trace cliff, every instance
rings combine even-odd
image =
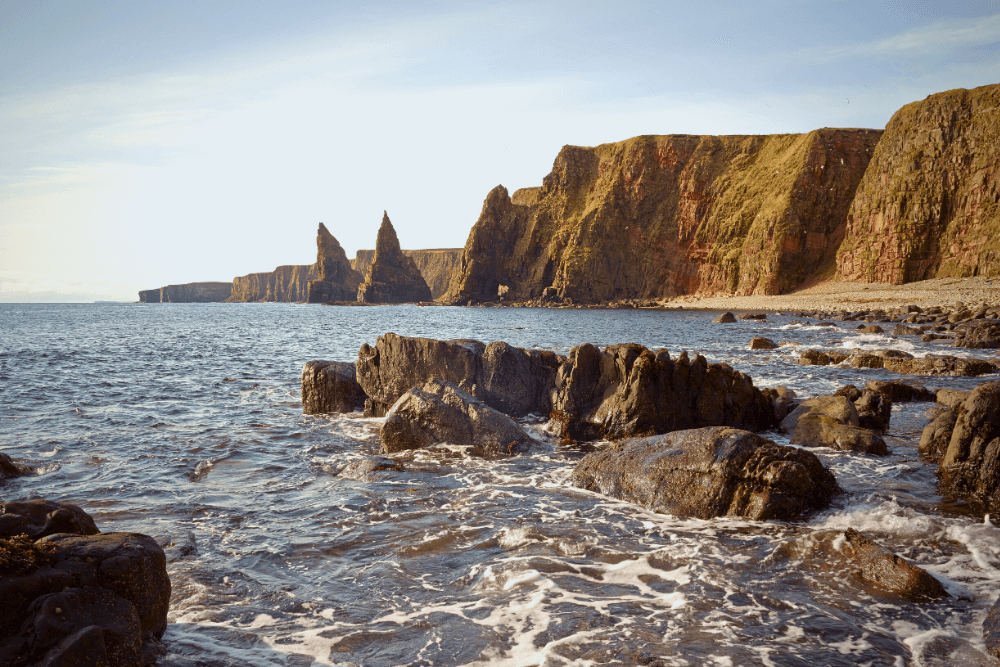
[[[140,291],[139,297],[140,303],[196,303],[223,302],[230,297],[232,284],[224,282],[201,282],[176,285],[171,285],[157,289]]]
[[[961,89],[936,94],[902,107],[889,122],[850,208],[845,239],[837,258],[837,275],[841,280],[900,284],[924,279],[948,277],[991,276],[1000,272],[1000,84],[967,90]]]
[[[802,134],[759,136],[642,136],[593,148],[564,146],[541,187],[519,190],[511,197],[502,185],[491,191],[470,234],[446,297],[454,302],[497,301],[502,290],[506,302],[539,298],[589,304],[625,298],[658,298],[697,292],[729,292],[743,295],[784,293],[821,272],[834,273],[836,252],[843,237],[848,209],[881,132],[876,130],[824,129]]]
[[[412,258],[402,252],[396,233],[385,211],[377,237],[374,257],[357,292],[357,301],[363,303],[400,303],[432,301],[431,291]]]
[[[318,226],[317,239],[317,258],[315,279],[308,282],[306,300],[310,303],[320,303],[336,301],[354,301],[362,276],[352,268],[344,250],[336,239],[321,222]]]
[[[403,254],[412,258],[431,291],[432,298],[436,300],[441,298],[446,293],[454,272],[460,267],[463,248],[402,250]],[[374,258],[375,251],[371,249],[358,250],[355,259],[351,259],[351,267],[363,275],[366,273]]]
[[[279,266],[273,272],[254,273],[234,278],[228,302],[302,302],[307,300],[308,292],[308,282],[317,278],[316,265],[293,265]]]

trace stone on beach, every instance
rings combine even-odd
[[[706,519],[718,516],[729,516],[760,520],[788,520],[797,518],[807,511],[825,507],[838,488],[833,476],[809,451],[776,444],[750,432],[726,427],[710,427],[674,432],[669,434],[623,440],[604,450],[589,454],[573,469],[572,482],[575,486],[641,505],[654,511]]]

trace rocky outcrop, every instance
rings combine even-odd
[[[321,303],[341,301],[354,301],[362,276],[352,268],[345,252],[336,239],[321,222],[318,227],[317,238],[317,251],[316,278],[308,283],[306,300],[310,303]]]
[[[233,279],[230,297],[226,301],[233,302],[305,302],[308,297],[308,283],[318,277],[315,265],[288,265],[277,267],[273,272],[255,273]]]
[[[0,537],[11,537],[23,534],[34,540],[58,533],[85,535],[92,535],[100,533],[92,518],[78,506],[66,503],[59,503],[42,499],[21,501],[12,501],[0,504]]]
[[[355,364],[347,362],[336,362],[316,360],[304,364],[301,376],[301,395],[304,414],[346,413],[362,410],[367,396],[357,382]]]
[[[385,211],[378,233],[374,257],[357,292],[357,301],[363,303],[402,303],[432,301],[431,291],[412,258],[402,252],[396,233]]]
[[[233,284],[221,282],[200,282],[176,285],[171,285],[157,289],[140,291],[138,300],[142,303],[206,303],[223,302],[230,298]]]
[[[463,248],[402,250],[403,254],[413,259],[418,269],[431,291],[432,299],[437,300],[443,297],[447,291],[454,274],[460,267]],[[374,258],[375,251],[371,249],[357,250],[355,259],[351,259],[351,266],[362,275],[366,274]]]
[[[453,383],[436,378],[430,380],[420,388],[412,388],[397,400],[387,414],[380,431],[383,453],[391,453],[443,443],[464,448],[472,455],[490,458],[506,457],[528,452],[532,441],[522,428],[510,418],[467,393]]]
[[[785,293],[833,264],[854,190],[863,174],[881,131],[824,129],[800,135],[742,136],[644,136],[591,148],[565,146],[540,187],[509,193],[502,185],[490,192],[465,246],[461,267],[446,297],[460,303],[498,301],[506,287],[505,301],[560,300],[587,303],[633,298],[652,299],[690,293],[723,291],[744,294]]]
[[[960,347],[978,349],[993,349],[1000,348],[1000,322],[994,321],[978,321],[957,328],[954,347]]]
[[[863,580],[881,591],[902,597],[915,602],[926,602],[946,597],[950,597],[939,581],[926,571],[897,556],[855,529],[849,528],[844,534],[844,552],[853,558],[859,568],[859,574]]]
[[[837,364],[845,362],[855,368],[884,369],[903,374],[931,376],[936,375],[964,376],[970,377],[997,372],[999,365],[987,360],[955,357],[948,355],[927,355],[921,358],[914,358],[910,355],[896,350],[864,351],[857,351],[852,354],[834,351],[807,350],[801,354],[798,363],[804,365],[824,365]]]
[[[718,516],[731,516],[759,520],[786,520],[796,518],[806,511],[825,507],[838,488],[834,477],[813,454],[801,449],[779,445],[747,431],[723,427],[713,427],[675,432],[665,435],[624,440],[607,449],[587,455],[574,470],[571,481],[575,486],[641,505],[653,511],[706,519]]]
[[[1000,154],[1000,85],[990,85],[969,90],[961,89],[936,94],[902,107],[890,120],[855,195],[847,220],[846,235],[837,257],[837,275],[842,280],[899,284],[923,279],[956,276],[990,276],[1000,274],[1000,173],[996,170]]]
[[[977,387],[959,407],[947,448],[941,458],[939,466],[939,478],[942,489],[963,497],[991,513],[1000,512],[1000,382],[988,382]],[[940,433],[930,437],[942,437]],[[941,423],[936,428],[940,431]]]
[[[453,383],[491,407],[511,416],[518,417],[533,413],[547,415],[551,409],[549,392],[554,382],[556,370],[563,359],[550,352],[515,348],[503,342],[484,343],[471,340],[440,341],[424,338],[399,336],[390,332],[378,338],[374,347],[364,344],[361,348],[356,366],[358,383],[371,400],[370,413],[380,416],[409,389],[422,386],[434,377]]]

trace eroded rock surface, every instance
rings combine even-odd
[[[354,363],[316,360],[305,363],[301,377],[301,395],[304,414],[341,413],[359,411],[363,409],[367,397],[358,382]]]
[[[779,445],[747,431],[723,427],[711,427],[677,432],[664,435],[623,440],[604,450],[587,455],[574,470],[571,481],[575,486],[638,504],[654,511],[706,519],[718,516],[735,516],[758,520],[787,520],[797,518],[807,511],[825,507],[838,488],[834,477],[813,454],[801,449]]]
[[[343,301],[355,301],[358,287],[362,279],[361,275],[352,268],[345,252],[337,240],[327,229],[323,223],[319,223],[317,235],[317,250],[316,279],[308,283],[307,302],[312,303],[321,303]]]
[[[228,302],[303,302],[308,300],[308,283],[318,278],[317,265],[311,265],[287,265],[277,267],[274,271],[254,273],[234,278]]]
[[[402,250],[403,253],[412,259],[429,287],[434,300],[441,299],[446,293],[453,277],[460,268],[463,248]],[[357,250],[356,256],[351,262],[352,267],[364,277],[374,258],[374,249]]]
[[[844,551],[853,558],[860,567],[860,574],[863,580],[882,591],[917,602],[926,602],[946,597],[950,597],[939,581],[927,572],[887,550],[878,543],[850,527],[844,534],[846,545]]]
[[[955,423],[948,446],[939,464],[939,477],[942,488],[963,497],[981,506],[988,512],[1000,512],[1000,382],[988,382],[977,387],[959,407]]]
[[[385,212],[378,234],[373,260],[357,292],[357,301],[364,303],[401,303],[424,302],[433,300],[431,291],[412,258],[402,252],[396,233]]]
[[[21,501],[12,501],[0,504],[0,537],[8,537],[25,534],[33,540],[59,533],[86,535],[94,535],[100,532],[90,515],[77,506],[69,503],[59,503],[42,499]]]

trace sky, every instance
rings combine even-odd
[[[805,132],[822,127],[883,128],[900,106],[944,90],[1000,83],[1000,2],[705,0],[698,2],[367,2],[336,2],[3,0],[0,4],[0,302],[136,301],[138,290],[196,281],[231,281],[234,276],[316,261],[316,224],[322,220],[353,258],[357,249],[372,248],[385,209],[404,248],[462,247],[489,191],[500,183],[510,190],[539,185],[563,144],[591,146],[644,134],[760,134]]]

